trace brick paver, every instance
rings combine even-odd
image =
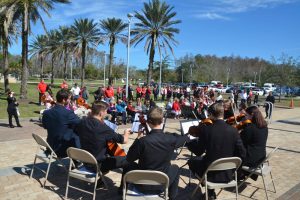
[[[0,129],[0,199],[63,199],[65,192],[66,178],[66,174],[59,165],[54,165],[50,172],[49,180],[44,190],[41,186],[44,179],[42,174],[36,171],[32,180],[28,175],[30,171],[36,149],[36,144],[30,135],[34,132],[46,138],[46,131],[36,123],[32,122],[25,118],[22,122],[23,128],[18,128],[10,129],[5,126],[6,120],[0,120],[1,124]],[[300,131],[299,127],[300,121],[300,109],[281,109],[279,108],[274,111],[272,122],[269,126],[268,151],[277,146],[281,147],[274,155],[271,160],[272,170],[275,181],[277,193],[268,192],[270,199],[300,199],[300,175],[299,171],[300,161]],[[97,199],[122,199],[117,194],[117,188],[120,183],[121,174],[119,170],[109,172],[106,176],[109,186],[109,190],[97,190]],[[196,179],[192,178],[191,185],[187,185],[189,172],[185,166],[180,173],[181,177],[179,185],[179,193],[177,199],[187,199],[195,187],[197,183]],[[251,185],[255,185],[262,189],[262,181],[260,177],[256,182],[249,181],[251,184],[240,193],[240,199],[250,199],[249,196],[257,189]],[[166,131],[180,133],[180,125],[178,121],[172,120],[167,120]],[[180,155],[172,162],[181,166],[185,164],[190,154],[185,148]],[[75,191],[71,189],[68,196],[72,199],[91,199],[91,196]],[[252,199],[265,199],[264,190],[260,189],[252,195]],[[221,198],[234,196],[232,192],[222,191],[220,195]],[[131,135],[129,144],[123,146],[128,149],[136,136],[137,135]],[[198,192],[193,199],[200,199],[200,193]],[[120,127],[120,133],[126,127]],[[83,187],[90,187],[78,182]],[[269,189],[272,189],[272,185],[269,185]]]

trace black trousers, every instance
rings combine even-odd
[[[39,105],[41,105],[41,98],[43,95],[43,93],[39,93]]]
[[[103,172],[107,172],[114,169],[120,168],[124,168],[128,166],[129,164],[127,160],[126,161],[126,156],[116,156],[112,157],[108,157],[104,160],[98,163],[101,163],[101,168],[99,169]]]
[[[175,196],[176,198],[178,192],[179,174],[178,175],[179,167],[176,165],[171,165],[167,173],[166,173],[169,178],[169,189],[168,187],[169,199],[175,199]],[[122,178],[121,180],[123,180],[124,175],[128,172],[130,171],[139,169],[139,168],[138,164],[134,162],[135,163],[130,163],[127,167],[123,168]],[[150,187],[152,190],[153,188],[153,186],[149,187],[149,188],[144,186],[145,187],[139,187],[138,189],[142,192],[149,191]],[[123,181],[122,181],[120,187],[121,189],[123,186]]]
[[[9,126],[13,126],[12,121],[12,117],[14,116],[17,126],[20,126],[20,124],[17,112],[15,111],[13,112],[8,112],[9,124]]]

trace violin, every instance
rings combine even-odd
[[[200,133],[201,135],[200,131],[200,127],[203,126],[209,126],[213,124],[213,121],[211,119],[207,118],[205,119],[204,119],[200,122],[198,126],[191,126],[189,129],[188,133],[193,136],[195,137],[199,137]]]
[[[107,142],[107,150],[109,155],[112,156],[126,156],[126,152],[121,147],[118,143],[110,141],[111,142]]]
[[[77,104],[80,106],[82,106],[86,108],[87,109],[91,109],[91,106],[87,104],[85,100],[81,97],[80,96],[77,100]]]
[[[227,124],[232,125],[236,124],[237,122],[241,122],[245,116],[245,114],[241,114],[237,116],[232,116],[227,119],[226,122]]]
[[[46,100],[46,96],[44,93],[41,97],[41,102],[45,104],[48,103],[52,104],[52,105],[56,104],[56,102],[52,100]]]
[[[247,125],[252,123],[253,122],[249,119],[247,119],[234,126],[237,130],[241,130],[245,128]]]

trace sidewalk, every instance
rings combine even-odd
[[[66,174],[61,167],[54,164],[52,165],[45,189],[40,186],[43,181],[43,175],[36,170],[32,179],[29,178],[30,171],[36,149],[36,145],[31,135],[34,132],[46,138],[46,131],[36,123],[23,118],[22,122],[23,128],[17,128],[11,129],[6,127],[6,121],[0,120],[0,199],[63,199],[65,192],[66,178]],[[280,148],[274,155],[271,160],[272,170],[275,182],[277,193],[268,192],[270,199],[300,199],[300,175],[299,171],[300,161],[300,131],[299,127],[300,123],[300,109],[282,109],[278,108],[274,111],[272,123],[269,125],[268,152],[278,145]],[[108,182],[109,190],[97,190],[97,199],[122,199],[117,194],[117,189],[120,183],[121,174],[119,170],[110,172],[106,175]],[[184,183],[188,183],[189,171],[187,168],[183,168],[180,173],[179,191],[177,199],[188,199],[190,194],[196,186],[197,182],[193,177],[190,187]],[[260,200],[265,198],[264,190],[260,189],[250,198],[249,197],[257,188],[249,186],[241,192],[239,199],[254,199]],[[168,119],[166,126],[166,131],[179,133],[181,128],[178,120]],[[190,153],[184,149],[182,153],[172,162],[181,166],[186,163]],[[84,199],[91,199],[91,195],[86,195],[71,189],[69,195],[71,199],[78,199],[81,197]],[[222,191],[219,197],[224,198],[232,197],[234,194],[227,191]],[[124,145],[125,148],[129,148],[136,136],[136,134],[131,135],[129,144]],[[250,182],[262,189],[262,181],[260,177],[256,182]],[[200,199],[200,193],[198,192],[193,199]],[[126,127],[119,127],[120,134]],[[41,167],[46,167],[41,163]],[[85,186],[79,182],[80,186]],[[272,189],[272,185],[268,186]]]

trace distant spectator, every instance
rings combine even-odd
[[[174,119],[175,117],[175,119],[179,119],[179,117],[181,113],[181,111],[179,101],[177,98],[175,98],[172,106],[172,113],[176,114],[175,115]]]
[[[159,87],[155,86],[153,89],[154,101],[157,101],[158,100],[157,96],[158,98],[159,92]]]
[[[272,114],[272,107],[270,109],[269,105],[270,104],[266,103],[265,106],[266,117],[264,118],[270,117]],[[273,96],[271,91],[270,91],[268,96],[267,97],[265,101],[268,102],[269,102],[273,104],[275,103],[275,100],[274,96]],[[270,110],[270,114],[269,112],[269,108]]]
[[[142,88],[138,85],[136,89],[136,99],[139,98],[143,97],[142,96]]]
[[[18,105],[19,105],[14,96],[14,92],[13,92],[9,90],[8,93],[7,99],[8,107],[7,105],[7,110],[9,121],[9,126],[10,128],[14,128],[15,127],[12,122],[12,117],[14,116],[16,123],[18,127],[22,127],[19,121],[18,114]]]
[[[73,87],[70,89],[72,90],[70,90],[73,96],[73,99],[76,100],[79,98],[79,94],[81,90],[77,83],[75,83]]]
[[[114,88],[110,85],[106,88],[105,92],[106,102],[109,103],[113,98],[114,100]]]
[[[86,87],[87,86],[84,86],[81,91],[81,96],[85,101],[87,104],[89,97],[89,93]]]
[[[39,105],[42,105],[42,97],[45,93],[47,89],[47,85],[44,81],[44,79],[41,79],[40,83],[38,84],[37,88],[39,92]]]
[[[53,93],[51,84],[49,84],[48,86],[47,84],[47,89],[46,90],[51,97],[53,98]]]
[[[94,93],[94,97],[95,101],[100,100],[103,95],[104,97],[104,93],[103,86],[99,86],[101,87],[97,87],[99,88],[95,91],[94,91],[93,95]]]
[[[147,114],[151,107],[150,104],[150,100],[146,100],[145,99],[144,104],[142,107],[142,112],[143,114]]]
[[[122,89],[119,85],[117,88],[117,101],[123,97],[121,97],[122,93]]]
[[[63,80],[62,84],[60,85],[61,89],[68,89],[68,85],[66,81],[67,80]]]
[[[120,99],[119,99],[117,104],[116,107],[117,114],[118,116],[122,116],[122,120],[123,124],[126,124],[126,119],[127,115],[126,110],[126,106],[127,106],[125,102]]]

